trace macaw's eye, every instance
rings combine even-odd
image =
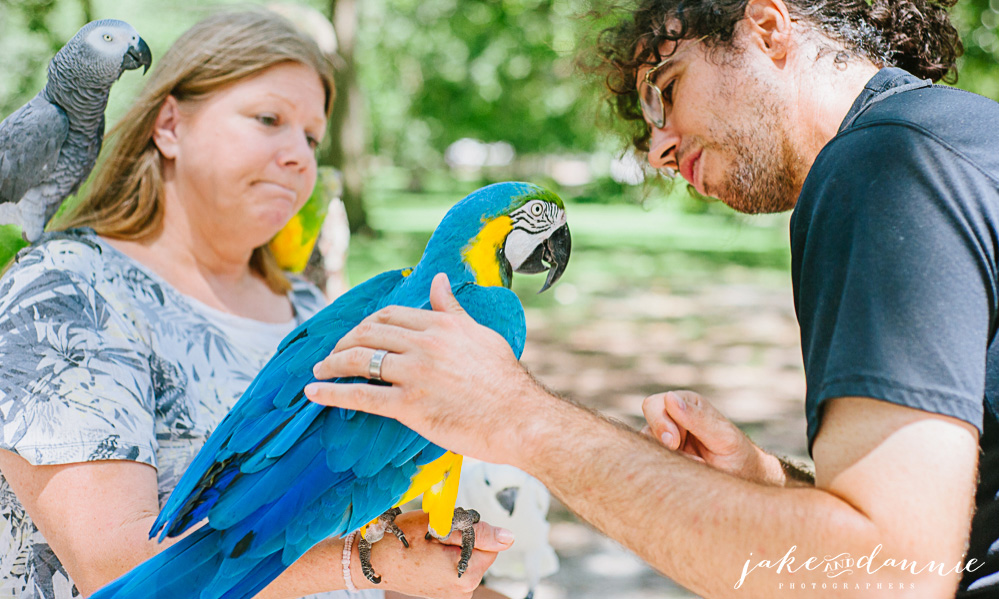
[[[103,39],[108,42],[114,41],[113,40],[113,36],[110,34],[104,34]]]
[[[536,216],[540,216],[544,210],[543,206],[539,203],[536,203],[531,206],[530,210],[532,215]]]

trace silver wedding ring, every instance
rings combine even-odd
[[[369,363],[368,372],[368,378],[372,380],[383,381],[381,374],[382,366],[385,357],[389,352],[386,350],[376,350],[373,354]]]

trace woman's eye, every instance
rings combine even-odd
[[[256,115],[256,119],[262,124],[269,127],[274,126],[278,123],[278,119],[276,116],[269,114],[264,114],[260,115]]]
[[[316,137],[309,135],[306,136],[309,145],[313,150],[317,149],[320,143]]]

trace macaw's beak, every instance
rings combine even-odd
[[[548,271],[548,275],[545,283],[538,293],[542,293],[548,289],[560,278],[566,267],[571,252],[571,238],[568,225],[564,224],[542,243],[538,245],[532,253],[521,265],[516,272],[532,274]]]
[[[495,497],[502,508],[506,510],[511,517],[515,508],[517,496],[519,492],[519,487],[508,487],[496,493]]]
[[[122,66],[122,70],[131,70],[136,69],[140,66],[144,67],[143,75],[147,72],[152,62],[152,57],[150,49],[145,41],[140,37],[136,44],[129,47],[123,58]]]

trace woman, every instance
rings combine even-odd
[[[269,12],[215,15],[192,28],[160,59],[146,87],[114,133],[115,141],[87,196],[60,228],[23,253],[0,282],[0,408],[4,416],[0,445],[0,530],[7,540],[2,555],[0,596],[59,598],[89,594],[163,548],[146,537],[159,508],[198,449],[276,347],[280,339],[324,304],[320,290],[299,279],[289,280],[277,267],[266,244],[306,201],[316,179],[315,149],[324,133],[333,98],[333,82],[321,51],[290,24]],[[454,577],[455,547],[417,542],[408,550],[393,542],[376,543],[372,558],[386,581],[380,586],[420,595],[468,597],[497,552],[510,544],[498,542],[493,528],[481,526],[477,550],[464,577]],[[267,597],[295,597],[349,587],[341,567],[343,540],[333,538],[313,548],[261,593]],[[409,513],[398,520],[410,538],[423,537],[426,517]],[[353,550],[349,567],[357,587],[368,586]]]

